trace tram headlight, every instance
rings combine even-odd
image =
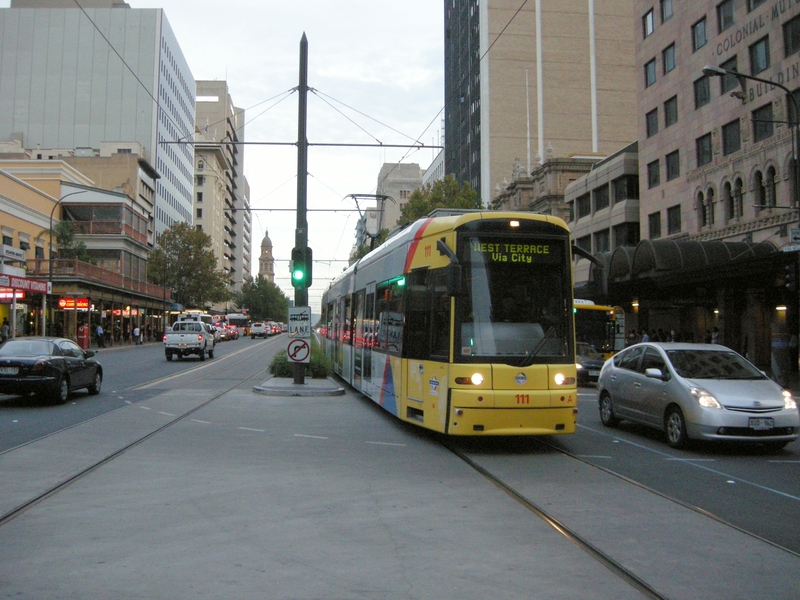
[[[485,379],[481,373],[477,372],[468,377],[455,377],[455,383],[461,385],[473,385],[478,386],[482,384]]]
[[[557,386],[571,385],[575,385],[575,377],[568,377],[561,373],[557,373],[554,378],[554,381]]]

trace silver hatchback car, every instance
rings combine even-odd
[[[684,343],[640,343],[625,349],[605,362],[598,379],[598,400],[601,420],[605,426],[615,427],[623,418],[664,430],[670,447],[682,447],[690,439],[763,443],[778,450],[799,437],[800,415],[794,398],[741,355],[721,345]]]

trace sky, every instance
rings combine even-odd
[[[359,212],[349,194],[375,194],[379,170],[384,162],[418,163],[423,170],[433,161],[436,149],[316,147],[312,144],[412,144],[417,140],[427,145],[438,145],[443,137],[443,2],[439,0],[227,0],[126,0],[132,8],[163,8],[196,80],[226,80],[233,103],[246,111],[245,139],[250,142],[296,142],[298,137],[298,94],[286,94],[299,85],[300,41],[305,32],[308,42],[308,86],[314,90],[308,97],[307,123],[308,155],[308,238],[314,259],[312,287],[309,291],[309,303],[315,313],[329,281],[344,269],[352,247]],[[275,282],[291,300],[295,296],[289,280],[288,261],[295,239],[296,213],[265,209],[294,209],[297,204],[297,147],[248,145],[244,147],[244,171],[250,185],[253,229],[252,247],[253,277],[257,274],[260,249],[265,232],[269,232],[275,260]],[[336,209],[341,212],[317,212],[312,209]],[[9,0],[0,0],[0,7],[9,7]]]

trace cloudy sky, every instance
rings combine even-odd
[[[305,32],[309,46],[308,86],[316,91],[308,97],[308,143],[411,144],[417,139],[428,145],[437,145],[443,133],[443,2],[439,0],[226,0],[126,0],[132,8],[163,8],[196,80],[227,80],[233,103],[246,110],[246,140],[253,142],[296,142],[297,136],[298,94],[286,94],[299,83],[299,52],[301,37]],[[314,282],[308,298],[315,313],[328,280],[343,270],[353,243],[358,214],[349,193],[375,194],[378,172],[384,162],[412,162],[425,168],[433,161],[434,151],[385,148],[315,147],[309,147],[308,209],[340,209],[344,212],[309,212],[309,243],[314,253]],[[261,241],[267,230],[273,243],[277,283],[291,299],[294,294],[288,278],[288,260],[294,241],[296,214],[262,209],[295,208],[297,197],[297,149],[293,146],[248,146],[244,150],[245,173],[250,184],[253,213],[253,275],[257,273]],[[9,0],[0,0],[0,7],[9,6]]]

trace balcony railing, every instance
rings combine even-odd
[[[70,221],[77,235],[125,235],[143,244],[147,244],[147,234],[136,230],[132,226],[115,221]]]
[[[163,298],[165,292],[163,287],[150,283],[127,277],[118,272],[75,259],[53,259],[53,281],[62,281],[66,279],[77,278],[108,285],[128,291],[144,294],[156,298]],[[29,259],[27,263],[27,276],[35,279],[48,280],[50,275],[50,261],[43,259]],[[166,289],[166,299],[171,301],[171,291]]]

